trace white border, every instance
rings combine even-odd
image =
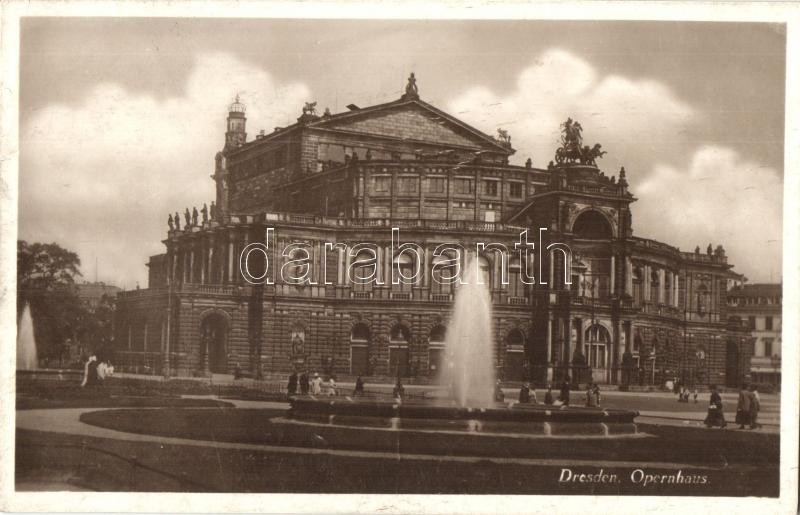
[[[695,508],[722,510],[727,514],[793,513],[797,510],[798,428],[798,338],[800,327],[798,316],[798,259],[800,188],[800,125],[796,92],[800,91],[800,5],[788,2],[543,2],[523,4],[508,0],[501,2],[385,2],[375,5],[353,2],[158,1],[100,2],[33,1],[9,0],[2,2],[2,28],[0,72],[0,275],[0,393],[0,511],[163,512],[262,512],[335,513],[367,512],[398,513],[491,512],[501,513],[560,512],[669,513]],[[423,19],[655,20],[769,22],[787,23],[787,60],[784,207],[784,293],[781,419],[781,499],[700,497],[526,496],[498,496],[348,495],[326,496],[277,494],[240,494],[14,493],[14,370],[15,312],[18,164],[19,43],[21,16],[241,17],[348,19],[392,18]]]

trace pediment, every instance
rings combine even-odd
[[[449,145],[506,154],[513,154],[513,149],[503,146],[496,140],[461,121],[420,101],[410,101],[402,103],[392,103],[347,113],[314,124],[315,127],[348,132],[399,138],[404,140],[426,142],[439,145]]]

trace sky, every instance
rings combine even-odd
[[[783,25],[747,23],[506,21],[466,21],[27,18],[23,20],[20,67],[20,126],[19,237],[29,241],[56,242],[80,254],[84,279],[111,282],[127,289],[147,285],[147,257],[163,252],[167,214],[214,199],[213,156],[223,146],[227,106],[238,93],[247,107],[249,137],[295,121],[307,100],[340,113],[350,102],[363,107],[400,98],[409,73],[414,70],[421,98],[489,134],[506,128],[517,151],[511,162],[520,165],[530,156],[535,166],[546,167],[558,145],[559,125],[569,116],[581,122],[585,144],[601,143],[608,153],[598,164],[610,176],[624,165],[633,195],[633,234],[656,239],[688,251],[722,243],[736,270],[755,282],[781,281],[785,55],[786,36]]]

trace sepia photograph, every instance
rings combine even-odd
[[[460,496],[457,506],[386,508],[408,512],[490,510],[491,496],[515,496],[518,511],[538,512],[535,496],[608,501],[709,498],[797,502],[797,365],[783,359],[784,323],[796,329],[796,307],[784,314],[785,247],[785,212],[796,213],[796,184],[787,190],[787,23],[779,21],[433,18],[282,16],[265,9],[255,16],[194,16],[188,2],[180,15],[19,15],[12,64],[18,71],[13,140],[6,138],[3,178],[4,367],[3,412],[11,440],[4,443],[5,495],[96,493],[174,494],[199,502],[193,494],[326,494]],[[56,498],[29,509],[72,510]],[[153,504],[139,511],[182,511],[190,508]],[[329,499],[302,510],[334,512]],[[791,329],[787,344],[796,360],[797,333]],[[198,502],[192,511],[224,509]],[[266,505],[252,510],[295,511]],[[101,511],[128,511],[124,503]],[[787,456],[782,440],[796,442]],[[781,474],[787,458],[793,475]]]

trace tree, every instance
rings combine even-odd
[[[30,305],[39,356],[43,358],[56,358],[63,355],[67,339],[77,339],[81,327],[85,322],[87,311],[76,294],[74,287],[76,277],[80,276],[80,260],[77,254],[61,247],[57,244],[28,243],[23,240],[18,241],[17,302],[19,319],[26,303]]]

